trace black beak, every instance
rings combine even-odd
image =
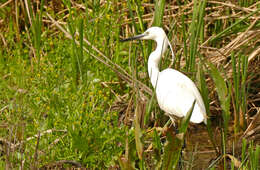
[[[120,42],[123,42],[133,40],[139,39],[145,36],[145,34],[141,34],[133,37],[130,37],[125,39],[121,39]]]

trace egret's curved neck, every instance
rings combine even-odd
[[[162,38],[155,40],[157,44],[156,50],[151,53],[148,60],[148,71],[151,82],[154,88],[156,87],[156,85],[159,73],[159,66],[160,60],[163,54],[167,48],[168,44],[168,40],[166,36],[165,38]]]

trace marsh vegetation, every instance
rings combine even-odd
[[[224,1],[201,1],[129,0],[125,1],[115,0],[108,1],[102,0],[62,0],[45,1],[35,0],[9,0],[0,2],[0,169],[57,169],[62,167],[95,169],[169,169],[173,167],[181,169],[259,169],[260,133],[260,2],[252,0]],[[183,119],[179,126],[179,135],[168,129],[164,134],[155,129],[164,128],[169,118],[159,109],[147,72],[147,58],[155,46],[153,42],[143,42],[121,43],[120,39],[141,33],[151,26],[161,26],[166,31],[176,56],[173,63],[169,49],[161,64],[161,69],[171,67],[182,72],[195,82],[201,93],[206,106],[207,114],[209,119],[207,125],[197,125],[189,124]],[[183,148],[184,138],[187,145]]]

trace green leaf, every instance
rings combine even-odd
[[[210,73],[212,77],[216,87],[216,92],[217,90],[218,97],[221,103],[221,106],[223,110],[226,114],[229,114],[230,98],[228,89],[226,85],[226,83],[223,77],[222,77],[220,73],[214,65],[210,63],[208,63],[210,68]]]
[[[161,27],[162,25],[163,18],[165,5],[165,0],[156,0],[155,9],[154,17],[154,21],[153,26],[157,26]]]
[[[190,121],[190,118],[192,114],[196,101],[195,99],[190,109],[187,113],[185,117],[182,119],[181,124],[179,131],[180,135],[181,133],[185,134],[187,130],[188,125]]]
[[[210,68],[210,73],[212,77],[216,87],[216,89],[220,103],[222,110],[223,110],[222,115],[224,122],[224,132],[225,136],[227,135],[227,131],[229,118],[230,114],[230,93],[229,93],[231,89],[228,89],[228,88],[224,79],[221,75],[220,73],[214,65],[210,63],[208,63],[208,64]]]

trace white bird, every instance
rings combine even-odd
[[[199,123],[203,122],[206,124],[207,122],[205,105],[199,91],[193,81],[186,76],[182,73],[174,69],[168,68],[162,71],[159,70],[159,64],[162,57],[168,46],[172,49],[171,45],[163,29],[159,27],[151,27],[142,34],[122,40],[123,41],[133,40],[137,39],[146,40],[152,40],[156,41],[157,45],[156,49],[150,55],[148,61],[148,71],[150,79],[152,85],[155,89],[158,103],[161,109],[166,112],[167,115],[170,116],[171,120],[174,121],[173,115],[179,117],[184,117],[192,106],[194,100],[196,100],[195,105],[189,122],[195,123]],[[174,55],[172,50],[173,59],[174,59]]]

